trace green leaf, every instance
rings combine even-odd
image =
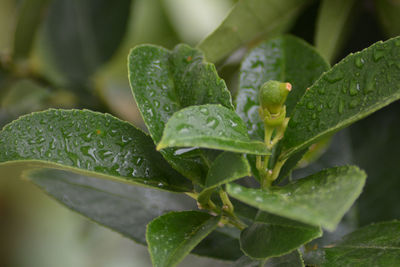
[[[238,259],[242,253],[240,249],[240,246],[238,238],[224,232],[222,232],[221,228],[218,228],[210,234],[204,239],[200,242],[192,252],[193,254],[219,259],[233,261]]]
[[[268,41],[262,43],[252,50],[245,58],[242,63],[240,71],[238,94],[236,100],[236,110],[239,115],[246,124],[249,130],[249,134],[252,138],[264,140],[264,126],[258,114],[259,98],[259,89],[263,83],[269,80],[277,80],[283,82],[290,82],[292,85],[292,90],[289,94],[286,103],[288,116],[290,115],[294,107],[309,86],[325,71],[329,69],[329,66],[323,58],[317,53],[315,49],[301,39],[291,36],[284,36]]]
[[[145,236],[146,226],[153,219],[163,214],[172,210],[186,210],[195,208],[195,202],[185,195],[122,183],[113,180],[99,179],[88,174],[79,174],[68,171],[55,169],[43,168],[34,170],[24,174],[24,177],[28,179],[38,186],[55,199],[69,208],[84,215],[90,219],[142,244],[146,244]],[[13,168],[6,169],[2,168],[1,173],[10,178],[16,170]]]
[[[229,93],[223,80],[219,78],[214,65],[204,62],[203,56],[201,52],[186,45],[177,45],[173,52],[157,46],[143,45],[135,48],[130,52],[128,65],[129,73],[129,78],[132,91],[144,121],[155,143],[158,143],[161,139],[165,125],[170,118],[174,113],[187,106],[211,103],[217,104],[219,103],[228,108],[232,108],[231,98]],[[199,158],[187,158],[177,153],[175,149],[166,149],[161,152],[170,164],[180,172],[194,181],[201,182],[205,175],[205,168]]]
[[[241,232],[240,242],[242,251],[248,256],[254,259],[266,259],[284,255],[296,249],[302,245],[309,242],[314,239],[322,236],[322,230],[318,227],[308,225],[284,218],[263,212],[256,217],[255,223]]]
[[[206,180],[205,187],[216,187],[223,184],[230,182],[242,177],[250,175],[250,167],[247,161],[243,155],[228,152],[224,152],[216,158],[210,167]]]
[[[220,105],[202,105],[189,107],[175,113],[168,122],[165,128],[163,136],[157,147],[158,150],[169,147],[198,147],[224,150],[233,152],[263,155],[267,155],[271,153],[263,142],[255,141],[250,140],[248,135],[246,126],[240,118],[235,112]]]
[[[298,250],[296,250],[292,252],[283,256],[271,258],[269,259],[263,264],[264,261],[254,260],[248,257],[244,256],[243,256],[232,265],[232,267],[257,267],[261,266],[268,267],[304,267],[304,263],[301,254]]]
[[[38,28],[43,17],[48,4],[50,0],[24,0],[20,5],[18,13],[18,18],[14,35],[13,58],[18,60],[28,58],[32,47],[34,43],[34,39]]]
[[[400,98],[400,63],[400,38],[396,38],[383,42],[379,42],[360,52],[348,56],[327,72],[322,75],[307,92],[296,106],[282,141],[283,149],[282,157],[286,158],[300,150],[305,148],[324,137],[337,131],[357,121]]]
[[[227,191],[229,195],[247,204],[277,215],[309,224],[323,227],[330,231],[333,231],[345,213],[351,206],[360,194],[365,181],[366,176],[364,172],[353,166],[346,166],[328,169],[299,180],[292,182],[285,186],[281,187],[272,187],[266,190],[247,188],[233,183],[227,185]]]
[[[216,228],[220,218],[212,216],[206,213],[195,211],[185,211],[181,212],[171,212],[162,216],[157,218],[148,224],[146,235],[149,250],[153,266],[157,267],[166,266],[166,267],[175,266],[202,240]]]
[[[243,155],[235,153],[227,152],[223,152],[213,161],[208,172],[205,183],[205,187],[198,197],[198,203],[207,203],[210,197],[213,192],[217,187],[222,185],[233,181],[251,174],[250,169],[249,163]]]
[[[216,62],[222,59],[244,44],[246,44],[256,39],[270,37],[286,30],[291,23],[305,6],[312,1],[304,0],[287,0],[283,1],[267,0],[249,0],[245,1],[239,1],[233,8],[225,19],[217,29],[204,39],[198,46],[205,54],[207,59],[212,62]]]
[[[361,225],[365,225],[369,223],[400,218],[400,210],[398,204],[400,200],[399,187],[400,189],[400,167],[398,158],[398,154],[400,149],[400,103],[397,102],[350,127],[352,151],[354,158],[353,162],[365,170],[368,174],[368,178],[363,193],[357,201],[357,205],[359,212],[359,221]]]
[[[43,50],[40,59],[46,66],[46,72],[55,72],[62,77],[64,83],[68,85],[75,85],[80,87],[87,82],[89,76],[93,74],[101,65],[109,60],[120,44],[123,39],[125,34],[130,13],[130,6],[133,1],[129,0],[116,1],[98,0],[90,0],[73,2],[68,0],[52,0],[48,10],[48,15],[45,20],[39,49]]]
[[[380,21],[379,21],[383,28],[386,34],[390,37],[394,37],[399,35],[400,33],[400,18],[398,15],[400,11],[400,5],[399,1],[387,0],[375,0],[375,5],[376,11]]]
[[[24,116],[4,127],[0,134],[0,168],[11,166],[18,169],[20,173],[35,168],[54,168],[84,175],[140,185],[175,191],[191,191],[190,182],[172,169],[155,149],[151,138],[130,124],[109,115],[83,110],[49,110]]]
[[[356,6],[356,0],[338,0],[334,1],[328,0],[324,0],[320,5],[317,21],[315,37],[315,44],[316,48],[329,62],[333,61],[342,47],[350,28],[351,23],[354,19],[354,10]]]
[[[390,222],[383,222],[367,226],[347,235],[339,242],[328,247],[324,248],[324,254],[323,266],[390,266],[397,266],[400,258],[400,221],[392,221]]]

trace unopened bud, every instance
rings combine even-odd
[[[284,83],[276,81],[271,80],[266,82],[261,86],[259,94],[259,101],[262,109],[267,109],[271,114],[275,114],[280,113],[281,109],[285,102],[288,94],[291,90],[292,87],[290,83]]]

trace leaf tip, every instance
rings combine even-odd
[[[168,145],[168,144],[160,142],[156,147],[156,150],[159,151],[169,146]]]

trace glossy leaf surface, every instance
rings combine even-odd
[[[193,209],[195,206],[195,202],[185,195],[162,191],[150,188],[135,186],[110,180],[100,179],[90,176],[62,170],[44,168],[46,169],[38,169],[25,173],[24,176],[42,189],[48,194],[64,205],[73,210],[82,214],[90,219],[142,244],[146,244],[145,236],[146,226],[153,219],[163,214],[172,210],[182,210]],[[12,175],[14,169],[2,169],[2,173]]]
[[[255,221],[251,226],[242,231],[240,239],[241,248],[246,255],[254,259],[266,259],[284,255],[296,249],[302,245],[322,235],[322,230],[318,227],[308,225],[284,218],[263,212],[258,215]]]
[[[266,261],[263,266],[266,267],[304,267],[304,263],[301,255],[299,251],[297,250],[283,256],[271,258]],[[264,261],[256,260],[252,259],[246,256],[243,256],[235,262],[232,266],[233,267],[258,267],[262,265],[259,265]]]
[[[169,147],[198,147],[224,150],[233,152],[253,154],[264,155],[270,154],[270,152],[264,143],[257,141],[251,141],[247,133],[247,129],[245,125],[238,115],[232,110],[219,105],[202,105],[189,107],[175,113],[168,122],[165,128],[163,136],[160,142],[157,146],[158,150]]]
[[[216,228],[220,218],[212,216],[206,213],[195,211],[185,211],[181,212],[172,212],[159,217],[149,223],[146,233],[146,238],[151,258],[154,266],[159,267],[163,266],[168,267],[175,266],[202,240]]]
[[[233,8],[225,19],[217,29],[204,39],[198,46],[205,54],[207,59],[212,62],[216,62],[224,58],[242,45],[250,42],[255,39],[272,37],[275,33],[280,33],[286,29],[288,25],[310,1],[306,0],[287,0],[283,1],[269,0],[248,0],[246,1],[239,1]]]
[[[83,110],[49,110],[25,116],[7,125],[0,133],[0,168],[15,164],[19,166],[20,172],[34,168],[56,168],[84,175],[140,185],[175,191],[190,191],[190,184],[188,180],[181,176],[168,165],[159,153],[155,149],[151,138],[130,124],[109,115]]]
[[[302,96],[306,90],[324,71],[328,70],[329,66],[323,58],[317,53],[315,49],[301,39],[291,36],[284,36],[268,41],[264,42],[256,47],[246,56],[241,65],[240,73],[238,94],[236,100],[236,111],[248,127],[249,133],[252,138],[264,140],[264,126],[258,114],[259,100],[259,89],[263,83],[269,80],[275,80],[283,82],[289,82],[293,85],[286,101],[287,111],[288,117],[298,101]]]
[[[365,181],[366,176],[364,172],[355,167],[346,167],[348,166],[328,169],[299,180],[292,182],[285,186],[281,187],[273,187],[267,190],[253,189],[244,187],[233,183],[227,185],[227,191],[229,195],[247,204],[258,208],[264,211],[312,225],[325,227],[328,230],[333,231],[345,213],[351,206],[360,194]]]
[[[325,255],[324,257],[323,266],[397,266],[400,260],[400,222],[396,221],[390,222],[383,222],[367,226],[359,229],[354,232],[347,235],[340,241],[327,248],[324,248]]]
[[[204,62],[203,56],[201,52],[186,45],[177,45],[173,52],[157,46],[143,45],[135,48],[130,52],[128,65],[129,73],[129,78],[132,91],[142,116],[153,140],[157,144],[161,139],[165,124],[174,113],[185,107],[210,103],[221,104],[228,108],[232,108],[230,93],[229,93],[223,80],[219,78],[214,65]],[[178,154],[174,154],[176,149],[166,149],[161,152],[166,159],[180,172],[191,179],[197,181],[201,181],[205,175],[204,167],[201,161],[197,158],[187,158]]]
[[[396,38],[383,42],[379,42],[360,52],[348,56],[327,72],[322,75],[307,92],[296,106],[283,139],[283,157],[287,157],[317,141],[323,137],[333,133],[366,116],[400,98],[400,67],[398,63],[400,59],[400,38]]]
[[[248,162],[244,156],[240,154],[228,152],[223,152],[213,161],[208,172],[205,183],[205,187],[200,194],[198,198],[199,203],[207,203],[213,191],[219,186],[233,181],[243,177],[251,175],[250,167]]]
[[[352,18],[354,17],[353,10],[357,1],[355,0],[337,0],[335,1],[325,0],[321,2],[318,16],[315,37],[315,45],[317,50],[330,62],[334,60],[342,46],[349,29]]]

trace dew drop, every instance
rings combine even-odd
[[[192,126],[187,124],[181,124],[177,126],[178,133],[181,134],[185,134],[189,133],[191,128],[192,128]]]
[[[164,111],[168,112],[172,109],[167,105],[164,105],[163,110],[164,108]]]
[[[232,127],[236,127],[238,124],[235,122],[231,120],[230,119],[230,123]]]
[[[153,102],[155,107],[158,108],[160,106],[160,102],[158,100],[154,100],[154,102]]]
[[[366,81],[365,87],[364,91],[366,95],[367,94],[373,91],[374,91],[375,87],[375,80],[373,76],[368,76],[367,80]]]
[[[359,102],[359,100],[357,99],[353,99],[350,103],[350,105],[349,103],[350,108],[354,108],[358,106]]]
[[[201,113],[205,115],[208,115],[209,113],[209,112],[208,108],[204,107],[203,106],[200,110]]]
[[[385,51],[381,48],[376,48],[373,53],[373,58],[375,62],[379,61],[383,56],[384,58]]]
[[[146,111],[148,114],[151,119],[154,115],[153,112],[154,111],[150,108],[148,108]]]
[[[364,65],[365,61],[364,60],[361,56],[355,58],[355,63],[356,67],[361,69]]]
[[[206,126],[213,129],[216,129],[219,123],[217,119],[213,117],[210,117],[207,119]]]
[[[343,100],[340,100],[339,104],[338,109],[339,114],[342,114],[344,110],[344,104]]]
[[[353,80],[350,84],[349,92],[351,96],[353,96],[357,95],[360,89],[360,85],[354,81]]]
[[[342,79],[343,78],[343,74],[341,70],[337,69],[334,71],[328,72],[325,76],[325,78],[328,82],[333,83]]]
[[[317,118],[317,114],[315,113],[312,114],[312,119],[316,120],[315,119]]]
[[[313,102],[308,102],[306,106],[308,108],[306,109],[312,110],[316,107],[315,106]]]

